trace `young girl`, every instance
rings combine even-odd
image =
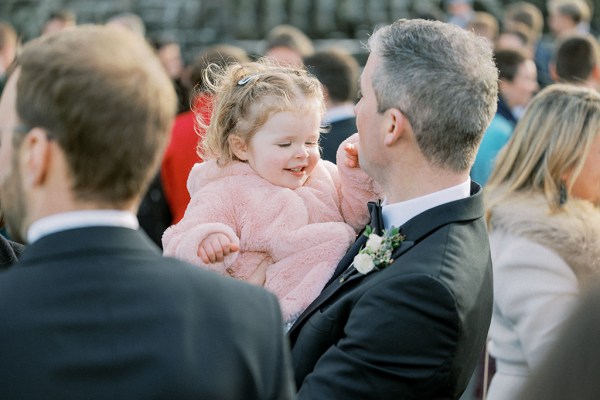
[[[231,66],[226,70],[211,68],[209,83],[215,93],[213,115],[201,147],[205,162],[194,166],[187,181],[191,199],[182,220],[164,233],[163,242],[165,253],[212,270],[263,286],[278,295],[285,321],[288,325],[316,298],[330,278],[338,262],[369,219],[366,203],[377,198],[371,179],[358,168],[336,165],[320,159],[319,150],[320,122],[324,112],[323,93],[319,82],[303,70],[270,65],[265,59],[255,63]],[[355,134],[339,147],[338,160],[346,156],[358,165],[354,144],[358,139]]]

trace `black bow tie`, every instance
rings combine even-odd
[[[369,224],[373,229],[375,234],[382,235],[384,227],[382,213],[382,208],[379,201],[375,202],[369,202],[368,205],[369,211],[371,216],[371,220]]]
[[[350,248],[347,253],[338,264],[336,269],[331,279],[326,285],[327,286],[339,277],[338,276],[350,266],[354,257],[358,253],[362,246],[366,243],[367,239],[364,235],[364,231],[362,231],[355,242]],[[369,224],[373,230],[373,232],[379,235],[382,235],[384,229],[380,201],[368,203],[368,208],[371,216],[371,220]]]

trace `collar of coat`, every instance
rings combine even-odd
[[[600,209],[589,202],[575,199],[569,199],[560,212],[552,213],[544,196],[540,194],[530,195],[514,195],[509,199],[495,206],[491,211],[490,225],[492,230],[497,229],[503,230],[518,236],[522,236],[553,250],[570,266],[583,287],[593,276],[600,276]]]

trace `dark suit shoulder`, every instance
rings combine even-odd
[[[331,162],[336,163],[336,154],[340,144],[351,135],[357,132],[355,117],[352,117],[331,123],[329,131],[321,135],[322,158]]]
[[[0,352],[15,365],[0,378],[0,388],[12,398],[42,398],[49,393],[56,393],[56,398],[89,398],[92,392],[97,399],[122,398],[150,398],[161,392],[167,398],[292,398],[291,374],[281,315],[276,298],[263,289],[216,274],[177,260],[164,257],[136,231],[94,230],[94,232],[81,230],[79,247],[61,240],[30,244],[18,264],[0,274],[0,309],[7,329],[0,329]],[[102,232],[115,234],[98,243]]]

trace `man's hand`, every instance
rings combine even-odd
[[[219,233],[214,233],[207,236],[200,244],[198,250],[198,255],[204,264],[208,264],[223,261],[225,257],[231,253],[239,250],[239,246],[231,241],[225,234]]]

